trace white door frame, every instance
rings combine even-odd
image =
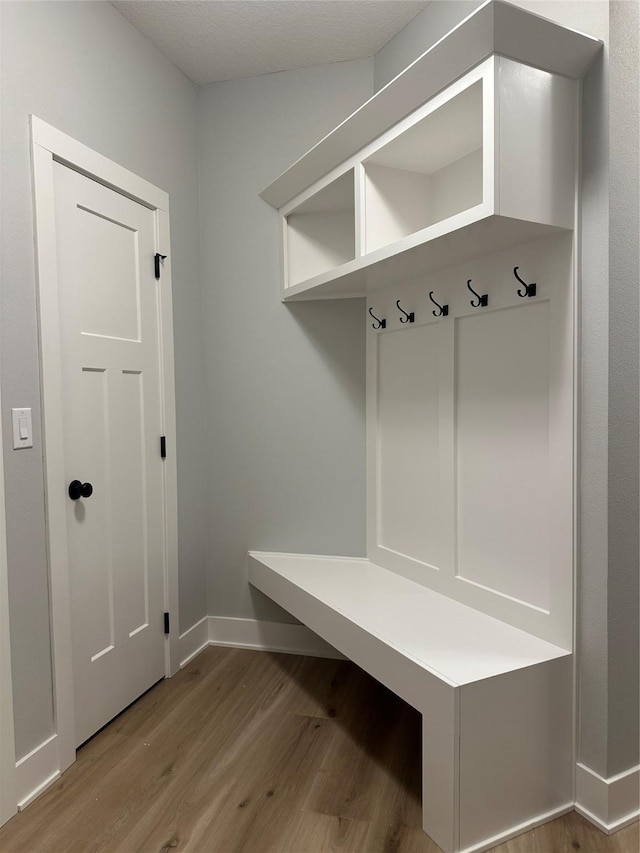
[[[0,826],[16,813],[17,806],[15,751],[11,665],[6,541],[6,525],[4,495],[4,479],[2,434],[0,430]]]
[[[66,489],[64,476],[62,388],[54,193],[54,162],[59,162],[143,205],[156,213],[156,251],[170,257],[169,198],[166,193],[34,116],[30,116],[36,246],[36,270],[40,348],[46,519],[49,572],[55,719],[60,772],[64,771],[75,759],[74,697],[70,619],[70,594],[67,552],[66,508]],[[171,271],[168,261],[163,267],[160,307],[160,344],[163,408],[163,432],[166,436],[167,454],[164,467],[165,503],[165,608],[173,617],[172,631],[166,642],[165,671],[168,677],[179,669],[178,630],[177,486],[175,404]]]

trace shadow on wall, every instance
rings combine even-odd
[[[365,309],[365,299],[352,299],[289,303],[285,304],[295,322],[299,325],[338,382],[341,389],[356,411],[361,413],[364,427],[366,368]],[[358,333],[358,339],[354,341],[353,336],[354,328],[359,319],[361,324]],[[354,364],[354,350],[358,357],[358,362]]]
[[[249,584],[248,586],[253,616],[256,620],[289,624],[302,624],[287,611],[254,587]]]

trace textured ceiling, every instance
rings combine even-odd
[[[427,5],[428,0],[112,0],[112,5],[197,84],[371,56]]]

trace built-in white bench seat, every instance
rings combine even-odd
[[[249,552],[248,581],[423,714],[423,828],[446,851],[481,851],[572,808],[572,664],[568,651],[431,590],[365,559]]]

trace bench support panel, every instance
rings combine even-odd
[[[447,853],[452,853],[458,849],[459,744],[459,689],[434,680],[430,685],[428,703],[422,710],[422,814],[423,830]]]
[[[483,850],[544,821],[573,807],[572,759],[572,657],[568,656],[460,687],[459,851]]]

